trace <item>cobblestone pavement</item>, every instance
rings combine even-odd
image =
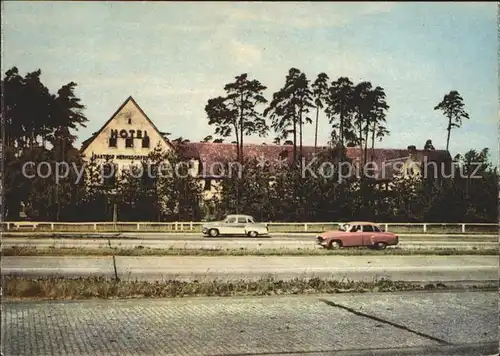
[[[196,298],[161,300],[148,299],[108,301],[4,302],[2,317],[3,354],[7,356],[26,355],[73,355],[77,356],[96,355],[271,355],[276,354],[327,355],[336,350],[351,350],[349,355],[363,355],[363,349],[393,349],[393,353],[381,351],[380,355],[403,355],[403,348],[416,347],[450,347],[457,344],[474,343],[494,343],[482,348],[492,354],[498,338],[498,292],[464,292],[460,293],[411,293],[310,296],[304,297]],[[471,350],[463,354],[473,355]]]

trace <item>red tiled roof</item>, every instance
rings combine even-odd
[[[200,161],[203,166],[208,167],[213,167],[218,162],[222,163],[235,162],[237,158],[236,144],[222,143],[212,143],[188,142],[178,145],[177,147],[182,156],[187,159],[195,159]],[[258,159],[263,158],[269,162],[273,163],[280,159],[285,158],[284,154],[287,153],[289,163],[293,158],[293,145],[270,145],[244,144],[243,155],[245,159],[252,158]],[[372,161],[379,167],[386,167],[385,177],[390,178],[393,174],[391,167],[390,162],[405,161],[409,156],[409,149],[394,149],[374,148],[372,157],[372,150],[368,148],[367,161]],[[414,152],[415,160],[422,162],[426,156],[428,162],[442,162],[452,159],[447,152],[443,150],[428,151],[416,150]],[[362,162],[364,158],[363,154],[358,147],[347,147],[346,152],[349,159]],[[306,164],[312,160],[314,156],[315,150],[314,146],[302,146],[302,155]],[[318,152],[327,150],[327,146],[318,147]],[[299,155],[299,147],[297,147],[297,155]]]

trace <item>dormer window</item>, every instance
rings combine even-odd
[[[116,148],[117,146],[117,138],[115,137],[110,137],[109,140],[109,145],[110,149],[111,147]]]
[[[150,141],[149,136],[145,136],[147,137],[143,137],[142,142],[142,148],[150,148]]]
[[[133,146],[133,138],[126,138],[125,140],[125,144],[126,148],[132,148]]]

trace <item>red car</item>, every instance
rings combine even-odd
[[[325,232],[317,236],[317,243],[325,248],[332,249],[337,249],[343,247],[354,247],[365,246],[378,249],[384,249],[388,246],[393,245],[397,245],[399,242],[399,237],[392,233],[383,231],[377,224],[370,222],[350,222],[343,225],[338,231],[334,230]]]

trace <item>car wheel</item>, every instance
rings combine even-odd
[[[333,240],[335,241],[330,241],[328,245],[328,249],[332,249],[331,250],[335,249],[339,249],[341,246],[341,245],[340,241],[337,241]]]
[[[250,231],[249,233],[248,231],[248,236],[251,237],[257,237],[258,235],[259,234],[255,231]]]
[[[378,242],[374,245],[377,250],[382,250],[386,248],[387,246],[387,244],[383,242]]]
[[[217,237],[219,235],[219,231],[216,229],[210,229],[209,231],[209,235],[212,237]]]

